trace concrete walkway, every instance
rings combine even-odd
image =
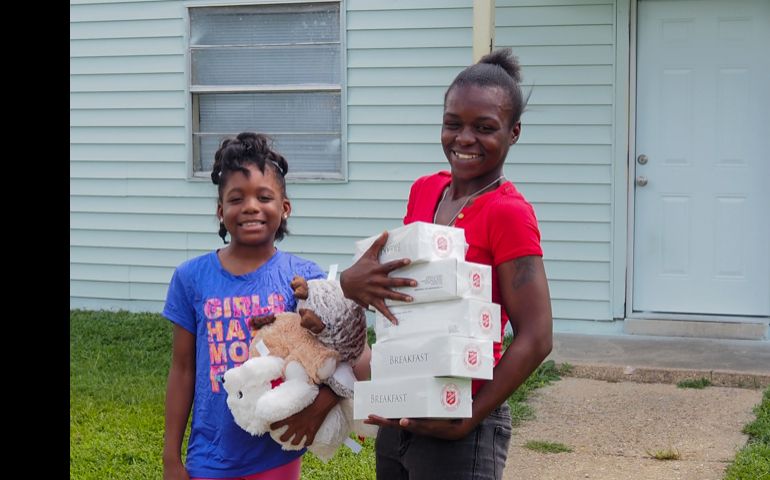
[[[629,336],[591,336],[575,334],[556,334],[551,358],[558,363],[568,362],[574,367],[572,375],[536,391],[529,401],[537,417],[515,428],[504,476],[505,480],[562,480],[579,479],[612,480],[721,480],[727,467],[746,440],[740,429],[754,418],[752,408],[761,401],[762,387],[770,386],[770,342]],[[535,452],[522,446],[531,440],[563,443],[571,448],[573,452],[553,454]],[[676,388],[675,383],[682,379],[709,378],[715,385],[702,390]],[[679,453],[679,460],[662,461],[652,458],[654,453],[667,450]]]

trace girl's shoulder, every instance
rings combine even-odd
[[[205,284],[216,276],[216,252],[210,252],[210,253],[189,259],[180,264],[174,271],[170,280],[167,296],[165,315],[169,318],[169,316],[174,307],[170,307],[169,305],[183,304],[195,297],[201,286]]]
[[[212,251],[187,260],[176,267],[175,274],[184,278],[194,278],[203,273],[210,273],[214,270],[217,270],[218,262],[216,257],[217,253],[216,251]]]
[[[276,253],[276,257],[275,267],[292,273],[300,275],[307,279],[325,278],[326,275],[324,271],[318,264],[313,261],[294,254],[278,250]]]

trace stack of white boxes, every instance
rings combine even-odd
[[[371,413],[387,418],[462,418],[471,416],[471,378],[491,379],[493,368],[493,341],[499,341],[501,336],[500,306],[491,302],[491,266],[465,262],[466,243],[463,229],[422,222],[416,222],[390,231],[380,256],[381,263],[408,257],[412,262],[409,266],[394,271],[391,276],[416,279],[418,286],[397,289],[413,297],[412,303],[386,301],[399,323],[394,325],[378,311],[375,317],[376,343],[372,344],[371,380],[354,383],[354,419],[365,419]],[[368,249],[378,236],[356,242],[356,260]]]

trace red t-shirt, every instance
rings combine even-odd
[[[502,301],[496,268],[500,264],[519,257],[533,255],[543,256],[540,244],[540,235],[534,211],[531,205],[516,189],[510,181],[506,181],[496,189],[485,193],[475,198],[472,203],[462,209],[463,218],[457,218],[454,226],[464,229],[468,249],[466,255],[466,261],[484,264],[492,266],[492,302],[502,305]],[[411,187],[404,224],[408,224],[416,221],[433,222],[435,212],[444,190],[451,181],[451,174],[445,170],[417,179]],[[493,352],[496,365],[502,355],[502,338],[493,344]],[[501,308],[502,335],[509,320],[505,308]],[[472,391],[474,395],[485,380],[473,380]]]

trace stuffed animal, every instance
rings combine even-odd
[[[237,424],[253,435],[261,435],[269,431],[270,423],[286,418],[308,406],[319,392],[316,386],[308,382],[307,376],[302,368],[296,368],[297,363],[287,366],[285,360],[276,356],[263,356],[249,359],[240,366],[226,371],[223,377],[223,386],[228,394],[227,403]],[[273,388],[273,380],[281,378],[285,374],[285,380],[277,388]],[[281,401],[276,401],[276,397],[280,397]]]
[[[280,438],[288,427],[271,430],[270,424],[290,416],[309,406],[318,394],[318,386],[312,383],[299,362],[293,361],[287,364],[282,358],[271,355],[253,357],[238,367],[227,370],[223,377],[223,385],[228,394],[227,403],[237,424],[253,435],[260,435],[269,432],[272,438],[286,450],[296,450],[304,448],[305,438],[296,446],[289,441],[283,443]],[[323,461],[329,460],[355,427],[352,417],[352,399],[342,399],[328,414],[321,425],[309,450]],[[367,432],[367,426],[359,425],[360,434],[374,435],[377,431]],[[279,386],[272,388],[273,380],[281,377],[283,371],[284,378]]]
[[[340,362],[334,375],[324,382],[341,397],[352,398],[354,377],[351,363],[361,355],[367,340],[366,316],[362,307],[345,297],[338,282],[320,279],[307,281],[299,276],[295,276],[290,284],[298,301],[297,310],[302,318],[302,325],[309,329],[323,345],[338,353]]]
[[[352,361],[360,356],[366,343],[366,318],[363,308],[351,300],[345,298],[339,283],[332,281],[319,279],[307,281],[302,277],[296,275],[291,283],[297,303],[297,310],[302,318],[302,325],[312,331],[323,345],[338,352],[340,356],[340,361]]]
[[[261,356],[259,345],[264,345],[270,355],[281,357],[289,364],[293,362],[299,363],[305,370],[311,381],[315,384],[321,383],[333,374],[336,368],[339,357],[338,353],[319,342],[313,333],[302,325],[302,320],[299,314],[292,312],[285,312],[275,315],[271,314],[263,317],[254,317],[249,320],[249,325],[252,335],[249,351],[249,358]]]
[[[260,435],[269,431],[273,439],[286,450],[296,450],[304,447],[304,439],[296,446],[280,440],[287,427],[271,431],[269,424],[286,418],[309,406],[317,395],[319,383],[327,383],[342,399],[329,413],[319,429],[309,450],[324,461],[329,460],[352,431],[362,436],[376,436],[376,427],[352,420],[352,385],[355,380],[350,362],[362,353],[366,340],[366,322],[363,309],[353,302],[345,299],[338,283],[325,280],[312,280],[308,282],[296,276],[292,284],[301,307],[300,313],[287,312],[250,319],[249,326],[253,334],[249,349],[250,359],[240,366],[227,371],[224,376],[224,387],[228,394],[227,402],[237,424],[254,435]],[[283,382],[271,389],[272,381],[281,377]]]
[[[238,367],[227,370],[223,376],[223,386],[228,395],[227,404],[236,422],[239,426],[253,435],[261,435],[269,430],[269,424],[263,417],[255,415],[258,400],[266,393],[272,389],[271,381],[282,376],[285,362],[281,358],[272,356],[251,358]]]

